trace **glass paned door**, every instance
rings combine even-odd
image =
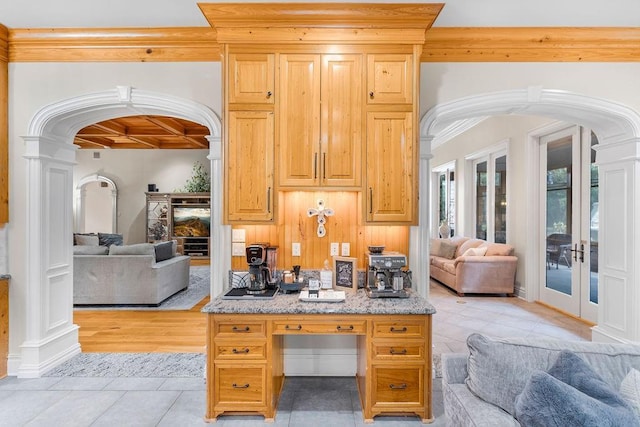
[[[541,203],[544,208],[542,229],[545,243],[541,246],[544,251],[544,272],[540,295],[542,301],[569,313],[593,321],[597,321],[597,298],[598,172],[595,163],[595,152],[591,147],[597,143],[595,136],[589,131],[576,127],[571,127],[551,135],[541,138],[541,176],[544,180]]]
[[[475,238],[486,240],[487,238],[487,179],[487,162],[485,161],[476,163],[475,168],[476,180],[475,178],[476,190],[476,207],[475,212],[476,216],[475,221],[476,227]]]

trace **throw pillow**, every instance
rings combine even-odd
[[[75,245],[73,248],[73,255],[108,255],[109,249],[105,246],[81,245]]]
[[[620,388],[620,392],[623,397],[631,406],[638,417],[640,417],[640,371],[633,368],[629,372],[622,382]]]
[[[449,259],[453,259],[456,251],[457,245],[454,244],[446,240],[442,240],[439,247],[439,251],[433,255],[435,255]]]
[[[442,241],[442,239],[431,239],[430,246],[430,254],[432,255],[436,255],[438,254],[440,250],[440,246]]]
[[[174,251],[173,248],[174,244],[173,241],[166,241],[164,242],[159,242],[154,245],[156,262],[160,262],[165,260],[170,259],[175,255],[173,255]]]
[[[98,233],[98,234],[100,245],[109,247],[112,245],[119,245],[119,246],[123,245],[123,236],[124,235],[120,234]]]
[[[462,255],[465,256],[483,256],[487,253],[487,248],[485,247],[479,247],[477,248],[470,248],[465,251]]]
[[[615,390],[600,378],[590,365],[574,353],[564,350],[558,356],[555,363],[548,372],[535,370],[528,380],[522,393],[515,399],[515,417],[523,427],[536,426],[623,426],[640,426],[631,408]]]
[[[89,235],[81,234],[77,234],[75,235],[74,236],[76,245],[87,246],[99,246],[99,239],[98,235],[92,235],[94,234]]]
[[[111,245],[109,248],[109,255],[153,255],[155,258],[155,250],[153,244],[149,243],[138,243],[140,244],[124,245],[123,246]]]

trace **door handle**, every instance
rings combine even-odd
[[[574,249],[571,249],[572,254],[573,252],[573,257],[574,261],[578,262],[578,252],[580,255],[580,262],[584,263],[584,253],[585,247],[584,243],[580,243],[580,249],[578,249],[578,245],[576,242],[574,245]]]

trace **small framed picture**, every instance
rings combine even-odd
[[[333,257],[333,263],[334,281],[335,285],[338,290],[347,290],[344,288],[348,288],[354,292],[356,292],[358,288],[357,258],[345,257],[337,257]]]

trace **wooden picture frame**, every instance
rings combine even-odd
[[[355,293],[358,288],[357,258],[347,257],[343,257],[333,256],[333,265],[334,283],[337,290],[349,290]]]

